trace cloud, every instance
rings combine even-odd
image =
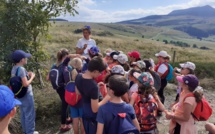
[[[132,19],[135,19],[143,17],[150,15],[160,15],[167,14],[174,10],[190,8],[191,7],[201,6],[206,5],[210,5],[215,7],[215,1],[213,0],[191,0],[190,2],[182,4],[174,5],[170,5],[163,7],[156,7],[153,9],[145,9],[141,8],[135,9],[126,10],[116,11],[110,11],[106,12],[101,10],[96,9],[97,5],[96,1],[92,0],[81,0],[78,5],[79,8],[77,9],[79,13],[79,15],[77,15],[74,17],[69,16],[63,17],[71,21],[75,21],[94,22],[115,22]],[[102,1],[102,3],[104,2],[108,2],[105,0]]]

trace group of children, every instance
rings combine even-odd
[[[73,128],[75,134],[79,134],[79,123],[81,133],[92,134],[134,133],[149,134],[158,134],[157,123],[157,117],[163,112],[170,121],[169,134],[192,134],[197,133],[195,127],[195,121],[191,114],[194,110],[197,104],[202,97],[202,93],[198,91],[199,80],[194,74],[195,64],[191,62],[181,63],[180,68],[174,68],[173,73],[178,81],[177,94],[176,99],[170,107],[174,110],[168,112],[164,106],[164,89],[167,84],[167,76],[170,71],[168,64],[171,57],[165,50],[155,54],[159,62],[155,65],[153,59],[141,59],[140,53],[136,51],[125,53],[107,48],[103,57],[95,43],[89,36],[91,32],[89,26],[83,29],[84,38],[79,40],[77,47],[76,54],[69,54],[68,49],[60,49],[57,55],[57,62],[52,66],[51,70],[58,70],[63,65],[71,75],[71,80],[66,80],[60,72],[57,76],[62,79],[63,84],[56,85],[55,89],[62,102],[61,113],[61,122],[60,131],[65,132]],[[21,116],[21,121],[23,133],[28,134],[35,134],[35,118],[34,101],[31,83],[35,76],[34,72],[27,72],[23,66],[27,64],[27,60],[31,55],[21,50],[17,50],[13,52],[12,57],[15,64],[11,72],[12,77],[17,74],[19,68],[19,73],[23,86],[28,88],[26,95],[17,101],[11,91],[5,86],[0,86],[0,134],[8,134],[7,126],[4,124],[9,122],[14,115],[16,110],[14,107],[20,104]],[[75,85],[75,93],[81,96],[81,99],[77,101],[75,105],[68,105],[65,99],[65,87],[69,81],[74,81]],[[51,81],[52,73],[49,73],[46,79]],[[189,93],[194,93],[194,97],[186,97]],[[68,118],[68,106],[70,113]],[[72,127],[70,124],[72,121]]]

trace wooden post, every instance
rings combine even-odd
[[[173,65],[175,62],[176,51],[174,51],[173,54]]]

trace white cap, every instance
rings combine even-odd
[[[192,70],[195,70],[196,67],[194,63],[190,62],[184,62],[186,63],[182,63],[180,64],[181,68],[188,68]]]
[[[169,55],[168,54],[166,51],[160,51],[160,52],[155,54],[156,57],[160,56],[163,57],[172,57]]]
[[[126,55],[122,53],[118,55],[114,55],[114,60],[116,58],[118,61],[119,62],[122,64],[126,64],[124,63],[128,62],[128,58],[127,55]]]

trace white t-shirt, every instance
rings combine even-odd
[[[130,87],[130,88],[128,93],[129,95],[130,98],[133,93],[138,91],[138,85],[139,84],[135,83]]]
[[[165,64],[161,64],[159,67],[157,72],[162,73],[160,74],[164,74],[168,69],[168,68]]]
[[[76,47],[82,49],[83,48],[85,44],[87,44],[87,48],[85,49],[83,54],[81,55],[88,57],[89,57],[88,52],[88,51],[91,47],[96,46],[96,44],[95,40],[91,39],[87,40],[85,38],[81,38],[81,40],[80,38],[76,46]]]

